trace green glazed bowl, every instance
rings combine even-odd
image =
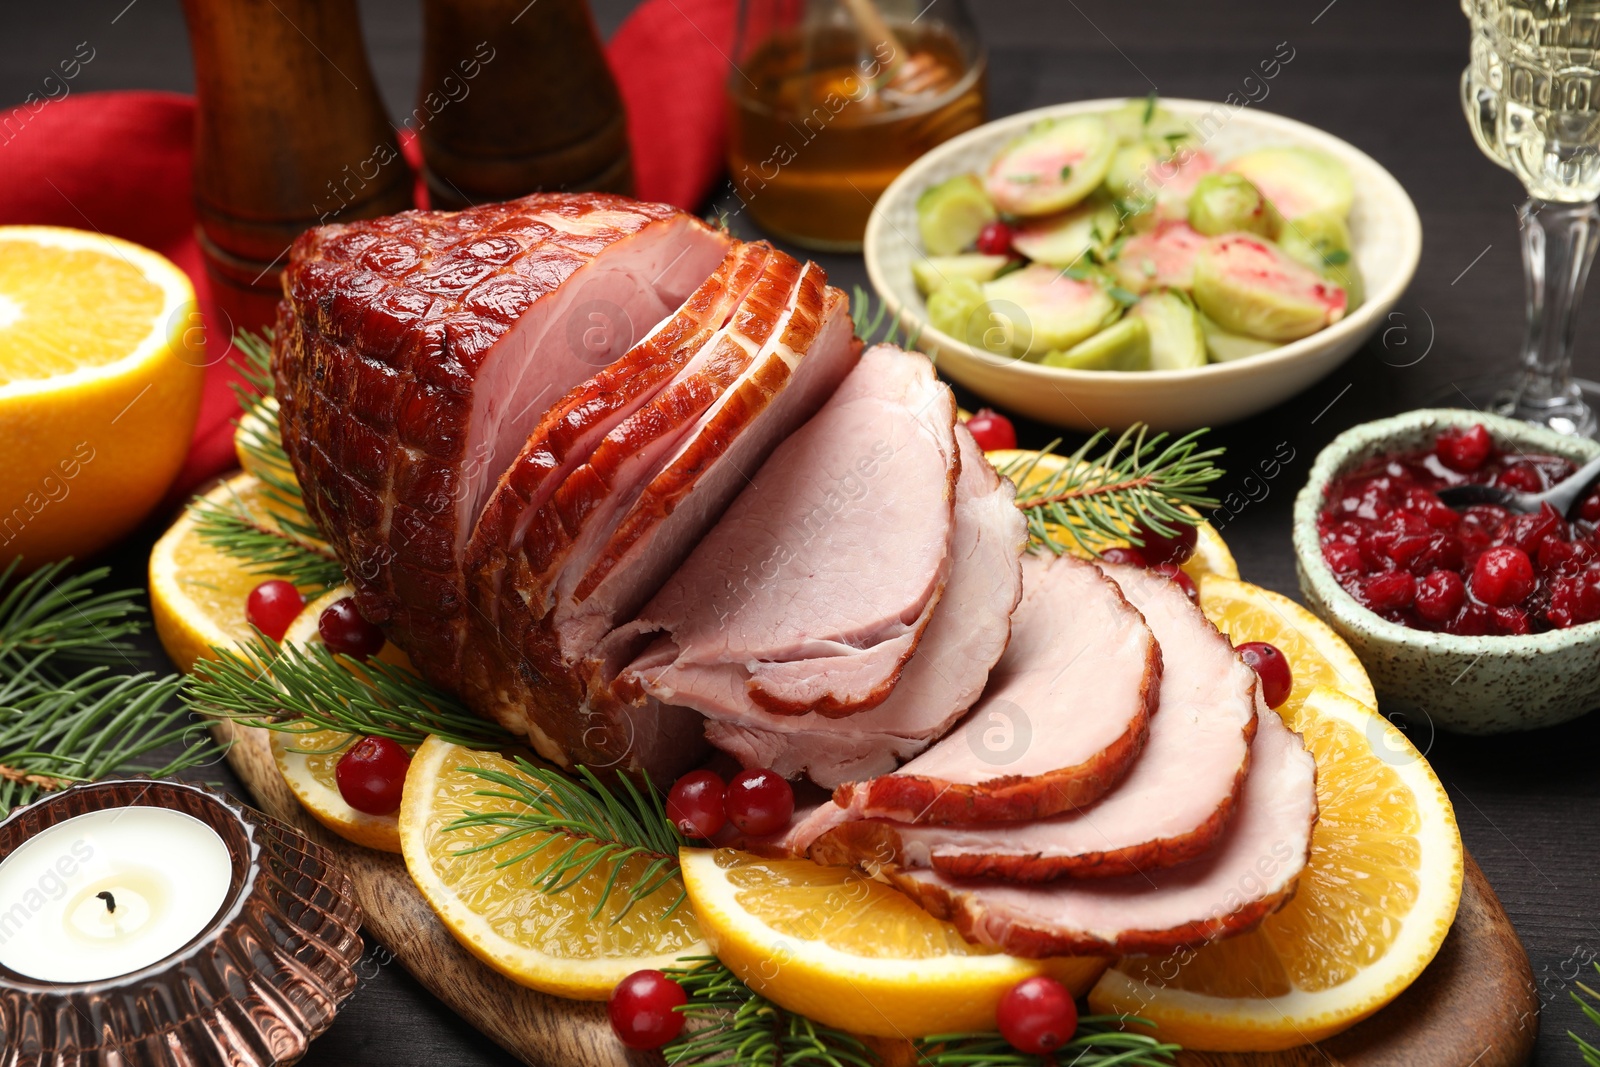
[[[1300,585],[1307,604],[1349,643],[1367,669],[1386,709],[1422,714],[1441,728],[1467,734],[1491,734],[1550,726],[1579,716],[1600,704],[1600,622],[1530,635],[1466,636],[1419,631],[1388,621],[1367,609],[1341,587],[1321,553],[1316,521],[1329,483],[1375,455],[1429,448],[1439,430],[1483,423],[1498,445],[1562,456],[1580,465],[1600,454],[1600,443],[1576,439],[1495,415],[1456,409],[1424,409],[1357,426],[1338,436],[1319,454],[1294,506],[1293,537]]]

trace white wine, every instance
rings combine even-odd
[[[1476,140],[1484,152],[1517,175],[1534,198],[1575,204],[1600,198],[1600,0],[1460,0],[1472,24],[1471,60],[1462,78],[1463,105]]]

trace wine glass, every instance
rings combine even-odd
[[[1518,176],[1531,197],[1519,210],[1527,300],[1527,326],[1520,367],[1514,374],[1490,376],[1466,391],[1475,404],[1568,434],[1595,436],[1600,386],[1572,377],[1571,360],[1576,311],[1600,236],[1600,213],[1595,202],[1600,193],[1600,0],[1460,0],[1472,26],[1471,58],[1461,81],[1462,102],[1474,136],[1483,153]]]

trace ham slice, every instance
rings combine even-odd
[[[996,473],[963,425],[955,429],[960,457],[948,584],[916,650],[889,696],[879,705],[860,714],[834,719],[812,712],[794,717],[745,706],[725,719],[714,717],[706,724],[706,738],[747,767],[767,767],[788,778],[805,774],[825,789],[887,773],[934,742],[976,700],[1010,637],[1012,616],[1022,592],[1020,556],[1027,542],[1026,521],[1014,504],[1014,487]]]
[[[1151,720],[1147,745],[1124,781],[1090,808],[1042,820],[1004,825],[911,826],[877,820],[844,822],[809,847],[810,857],[824,863],[892,862],[900,866],[928,868],[956,877],[992,877],[1018,881],[1043,881],[1061,877],[1108,877],[1178,865],[1207,852],[1228,826],[1246,775],[1259,698],[1256,674],[1233,653],[1230,643],[1172,581],[1142,568],[1101,564],[1147,621],[1161,647],[1163,664],[1158,712]]]
[[[1069,556],[1027,555],[1022,559],[1023,597],[1012,619],[1012,637],[983,694],[962,725],[894,773],[836,788],[833,801],[853,818],[883,818],[904,823],[974,823],[1037,819],[1086,806],[1117,785],[1142,750],[1160,689],[1161,651],[1141,615],[1094,565]]]
[[[343,563],[363,615],[380,625],[433,682],[453,688],[465,624],[466,593],[461,564],[463,549],[492,487],[549,406],[622,353],[701,285],[725,254],[729,239],[675,208],[599,193],[540,194],[459,212],[414,212],[309,230],[291,248],[274,342],[273,370],[284,442],[312,515]]]
[[[958,471],[954,399],[925,357],[881,346],[867,353],[820,413],[778,447],[723,517],[633,623],[617,633],[617,639],[652,643],[616,677],[617,692],[640,693],[726,719],[749,713],[847,715],[879,704],[894,686],[939,602],[949,572],[954,486]],[[896,559],[893,568],[881,565],[888,553]]]
[[[1204,857],[1180,866],[1113,878],[1060,880],[1042,885],[955,878],[933,870],[884,869],[885,876],[934,914],[953,922],[967,939],[1027,958],[1082,954],[1164,953],[1247,931],[1288,900],[1308,860],[1312,827],[1316,819],[1315,764],[1299,739],[1274,712],[1262,710],[1252,748],[1251,766],[1235,817],[1215,847]]]

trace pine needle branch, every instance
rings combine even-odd
[[[241,356],[237,364],[243,383],[234,383],[234,391],[244,415],[235,421],[235,446],[243,453],[244,465],[262,482],[262,490],[278,522],[290,536],[301,541],[321,542],[321,533],[307,514],[301,489],[282,443],[278,403],[272,392],[273,384],[270,368],[272,331],[268,328],[261,336],[243,331],[235,335],[234,346]]]
[[[684,988],[689,1002],[679,1009],[688,1019],[684,1034],[661,1050],[669,1067],[743,1067],[749,1063],[784,1067],[803,1064],[809,1067],[875,1067],[877,1056],[856,1035],[819,1024],[782,1008],[756,993],[713,956],[683,957],[679,966],[665,971]]]
[[[1017,457],[1000,470],[1021,487],[1016,503],[1025,513],[1033,540],[1059,555],[1078,546],[1097,556],[1111,544],[1129,543],[1142,548],[1144,541],[1132,528],[1139,525],[1161,536],[1175,535],[1178,527],[1196,525],[1203,520],[1191,509],[1216,506],[1217,501],[1205,491],[1224,474],[1211,461],[1223,454],[1223,448],[1199,450],[1200,429],[1169,442],[1166,432],[1148,436],[1148,427],[1141,424],[1124,431],[1105,451],[1091,458],[1090,453],[1107,439],[1106,431],[1097,432],[1050,474],[1034,483],[1032,479],[1055,442],[1038,455]]]
[[[1587,1001],[1575,991],[1569,991],[1569,995],[1577,1002],[1585,1017],[1598,1028],[1600,1028],[1600,992],[1580,982],[1577,987],[1588,997]],[[1600,1067],[1600,1049],[1576,1033],[1569,1030],[1568,1034],[1577,1045],[1580,1053],[1587,1067]],[[1600,973],[1600,962],[1596,962],[1593,967]]]
[[[499,830],[492,839],[459,851],[468,855],[526,839],[529,846],[495,865],[502,869],[533,861],[537,869],[530,887],[552,896],[571,888],[597,869],[608,864],[611,872],[588,918],[597,920],[614,894],[623,893],[624,905],[610,921],[614,926],[635,906],[679,877],[678,853],[685,840],[666,814],[663,797],[646,776],[642,791],[626,776],[618,776],[616,788],[601,782],[587,767],[578,767],[578,781],[518,757],[517,775],[474,767],[462,767],[495,788],[476,791],[473,795],[510,804],[506,809],[469,812],[444,827],[452,832],[489,827]],[[624,864],[636,858],[644,862],[643,868],[620,879]],[[683,889],[659,918],[672,914],[687,900]]]
[[[342,565],[332,551],[318,543],[310,543],[256,517],[238,500],[218,501],[197,498],[189,508],[200,540],[236,560],[248,571],[287,580],[313,596],[345,581]]]
[[[106,567],[75,574],[68,573],[70,559],[21,575],[21,558],[14,558],[0,573],[0,671],[15,677],[55,676],[53,659],[85,663],[107,663],[126,659],[133,647],[123,639],[143,628],[137,592],[126,590],[95,593],[93,586],[110,574]]]
[[[890,314],[887,303],[874,300],[871,294],[861,287],[856,285],[851,303],[852,322],[856,333],[866,345],[881,344],[897,345],[908,350],[914,350],[920,338],[920,327],[901,336],[901,323],[897,316]]]
[[[1128,1032],[1129,1023],[1154,1028],[1153,1022],[1131,1015],[1095,1015],[1080,1017],[1076,1036],[1047,1057],[1019,1052],[996,1033],[958,1033],[931,1035],[916,1042],[918,1067],[1052,1067],[1057,1064],[1079,1067],[1170,1067],[1181,1046],[1161,1042],[1149,1035]]]
[[[474,715],[452,697],[432,688],[411,672],[377,660],[362,662],[335,655],[323,646],[283,646],[260,634],[240,649],[215,648],[216,660],[200,660],[186,692],[191,706],[200,714],[230,719],[241,725],[297,733],[331,730],[362,736],[383,736],[405,745],[418,745],[430,735],[473,749],[494,749],[516,744],[518,740],[496,725]]]

